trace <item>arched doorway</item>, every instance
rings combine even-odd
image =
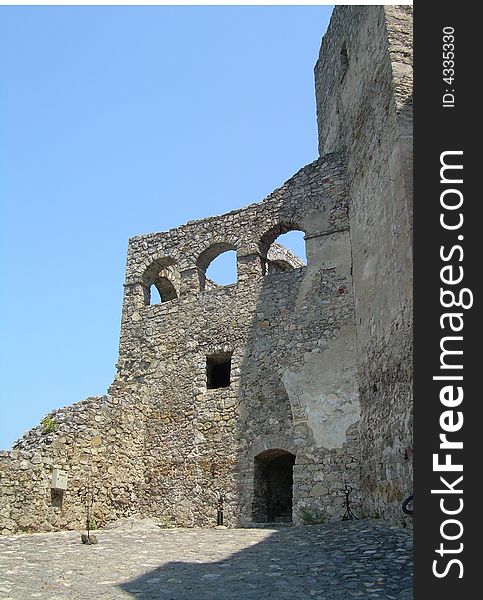
[[[281,449],[269,449],[256,456],[254,460],[254,490],[252,510],[253,521],[257,523],[278,522],[292,522],[293,470],[295,456],[291,453]]]

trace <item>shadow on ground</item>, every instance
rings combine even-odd
[[[276,600],[341,600],[360,599],[409,600],[412,596],[412,553],[411,538],[404,530],[360,521],[303,527],[288,527],[268,532],[268,537],[220,560],[215,559],[223,552],[223,535],[209,547],[195,549],[197,556],[203,556],[203,561],[183,562],[169,562],[119,586],[123,590],[138,600],[258,600],[266,598]]]

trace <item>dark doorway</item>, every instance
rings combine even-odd
[[[277,522],[292,522],[293,470],[295,455],[280,449],[272,449],[264,452],[255,457],[254,466],[254,476],[253,521],[258,523]]]

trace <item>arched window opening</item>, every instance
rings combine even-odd
[[[295,455],[282,449],[271,449],[263,452],[254,458],[254,483],[252,512],[253,522],[260,523],[292,522],[293,495],[293,467],[295,463]]]
[[[155,285],[153,284],[147,291],[149,295],[149,300],[147,301],[147,305],[153,305],[162,303],[163,301],[159,292]]]
[[[232,244],[224,243],[218,243],[211,246],[200,255],[197,262],[200,276],[200,288],[202,291],[232,284],[237,282],[237,256],[236,249]]]
[[[281,235],[276,239],[276,243],[286,248],[305,265],[307,261],[306,260],[306,249],[305,245],[304,232],[299,230],[293,230]]]
[[[170,301],[178,297],[177,286],[179,289],[179,283],[180,277],[179,273],[174,265],[174,260],[167,258],[163,258],[155,261],[147,268],[143,276],[144,298],[144,304],[147,306]]]
[[[210,264],[206,272],[206,277],[209,281],[222,286],[229,285],[237,282],[237,255],[235,250],[229,250],[216,257]]]
[[[265,273],[277,273],[290,271],[307,265],[304,232],[294,227],[284,227],[282,226],[273,230],[264,236],[261,248],[263,256],[265,250],[266,254]]]
[[[150,298],[148,304],[152,305],[154,304],[158,304],[172,300],[178,297],[176,290],[174,286],[168,278],[164,277],[158,277],[152,284],[149,289]]]

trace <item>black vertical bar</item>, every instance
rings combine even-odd
[[[478,386],[477,374],[483,367],[480,350],[481,322],[481,267],[480,220],[482,195],[476,186],[478,152],[471,143],[481,125],[480,109],[475,109],[482,77],[478,62],[480,41],[483,37],[480,21],[467,4],[457,2],[421,3],[415,5],[415,43],[414,148],[415,198],[414,214],[415,340],[415,511],[414,515],[415,557],[415,599],[420,600],[430,598],[460,600],[479,597],[481,514],[476,487],[482,479],[481,458],[481,391]],[[459,405],[445,406],[441,400],[441,389],[446,386],[457,394],[462,387],[464,398]],[[441,368],[441,341],[445,336],[462,337],[446,341],[446,349],[463,350],[463,354],[448,355],[446,363],[463,368]],[[463,306],[441,307],[441,290],[452,290]],[[439,464],[451,460],[452,465],[462,465],[463,471],[436,471],[433,464],[434,453]],[[442,433],[447,440],[463,442],[463,449],[440,448]],[[461,331],[452,330],[449,317],[441,322],[443,313],[458,313],[451,324],[465,323]],[[443,170],[443,182],[440,173],[443,152],[444,161],[464,168]],[[439,219],[450,225],[459,224],[460,212],[464,220],[460,228],[446,230]],[[461,416],[464,420],[462,427],[448,434],[442,426],[459,425]],[[463,203],[460,209],[444,209],[446,202],[456,205],[462,196]],[[461,283],[444,283],[440,277],[455,280],[463,273]],[[463,377],[444,381],[433,377]],[[443,297],[449,305],[451,295]],[[443,508],[456,514],[444,514]],[[448,389],[445,400],[451,400]],[[452,265],[442,273],[441,268]]]

